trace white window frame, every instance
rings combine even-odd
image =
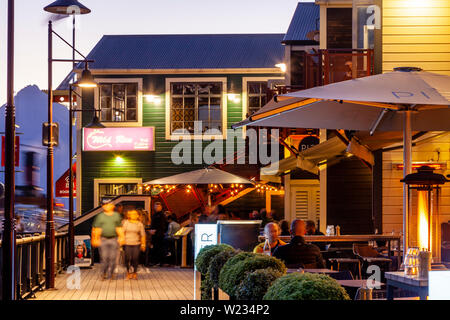
[[[99,185],[105,183],[111,184],[115,183],[120,184],[120,183],[127,184],[142,184],[142,178],[94,178],[94,208],[98,207],[99,206],[99,202],[98,198],[99,194]],[[142,190],[138,188],[138,194],[142,194]]]
[[[143,78],[95,78],[95,81],[100,84],[104,83],[107,84],[134,83],[138,83],[137,102],[137,121],[133,121],[127,122],[128,121],[118,122],[110,121],[104,122],[100,122],[106,127],[141,127],[143,124]],[[100,87],[97,87],[94,91],[94,105],[96,109],[100,110]]]
[[[269,77],[243,77],[242,80],[243,87],[242,98],[242,120],[246,120],[246,115],[248,112],[248,82],[257,82],[273,80],[285,80],[285,77],[267,76]]]
[[[225,140],[227,136],[227,77],[197,77],[193,78],[166,78],[165,86],[166,92],[165,98],[166,106],[165,116],[166,120],[165,123],[166,131],[166,140],[178,141],[182,139],[183,140],[209,140],[213,139],[220,140]],[[173,135],[171,132],[171,84],[178,82],[222,82],[222,104],[223,102],[222,110],[222,135],[194,135],[196,134],[188,135]]]

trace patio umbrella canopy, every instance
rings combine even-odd
[[[187,184],[254,184],[254,182],[245,178],[238,176],[216,168],[206,168],[197,170],[184,173],[178,174],[171,176],[146,182],[145,184],[156,185],[164,185]]]
[[[450,131],[450,76],[424,72],[420,68],[408,67],[395,68],[392,72],[350,80],[290,93],[276,97],[266,106],[245,120],[232,126],[234,128],[242,126],[281,127],[334,129],[356,130],[369,131],[371,135],[377,131],[403,131],[404,176],[411,173],[411,165],[412,131]],[[403,214],[404,254],[408,243],[407,216],[408,209],[407,196],[407,189],[404,184]]]

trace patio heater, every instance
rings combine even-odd
[[[408,214],[409,218],[409,228],[408,243],[407,247],[416,247],[422,250],[426,250],[432,252],[433,262],[440,262],[440,200],[441,186],[448,181],[442,174],[434,173],[432,168],[428,166],[422,166],[414,173],[408,174],[401,181],[407,185],[408,191],[409,210]]]

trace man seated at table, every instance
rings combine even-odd
[[[289,244],[279,247],[274,251],[273,256],[282,260],[288,268],[296,268],[300,267],[307,268],[326,268],[319,248],[315,245],[306,243],[304,237],[306,233],[306,224],[304,220],[295,219],[291,225],[291,234],[292,238]]]
[[[281,231],[280,227],[275,223],[268,223],[264,228],[264,232],[265,238],[269,240],[270,245],[271,249],[271,254],[273,254],[275,249],[279,247],[280,246],[286,245],[286,243],[279,239],[279,238]],[[264,246],[265,242],[259,244],[254,248],[253,252],[256,253],[263,253],[264,251]]]
[[[316,229],[315,221],[309,220],[307,221],[306,222],[306,235],[312,235],[310,236],[319,235],[325,235],[320,230]],[[314,244],[319,247],[320,250],[322,251],[326,251],[327,247],[327,244],[323,243],[312,242],[312,244]]]

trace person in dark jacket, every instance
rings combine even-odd
[[[163,211],[163,208],[160,202],[155,202],[154,207],[154,212],[151,219],[150,234],[152,235],[153,253],[154,260],[152,265],[158,264],[162,266],[164,262],[164,237],[168,227],[168,224],[166,216]]]
[[[325,235],[320,230],[316,229],[315,221],[309,220],[307,221],[306,222],[306,235],[313,235],[311,236],[318,235]],[[327,251],[326,250],[328,246],[327,244],[322,242],[320,243],[316,242],[312,242],[312,244],[314,244],[319,247],[320,250],[325,251]]]
[[[306,225],[304,221],[297,219],[292,222],[291,227],[291,234],[292,238],[289,244],[279,247],[274,251],[273,256],[283,261],[288,268],[326,268],[319,248],[315,245],[305,243],[304,236],[306,233]]]

